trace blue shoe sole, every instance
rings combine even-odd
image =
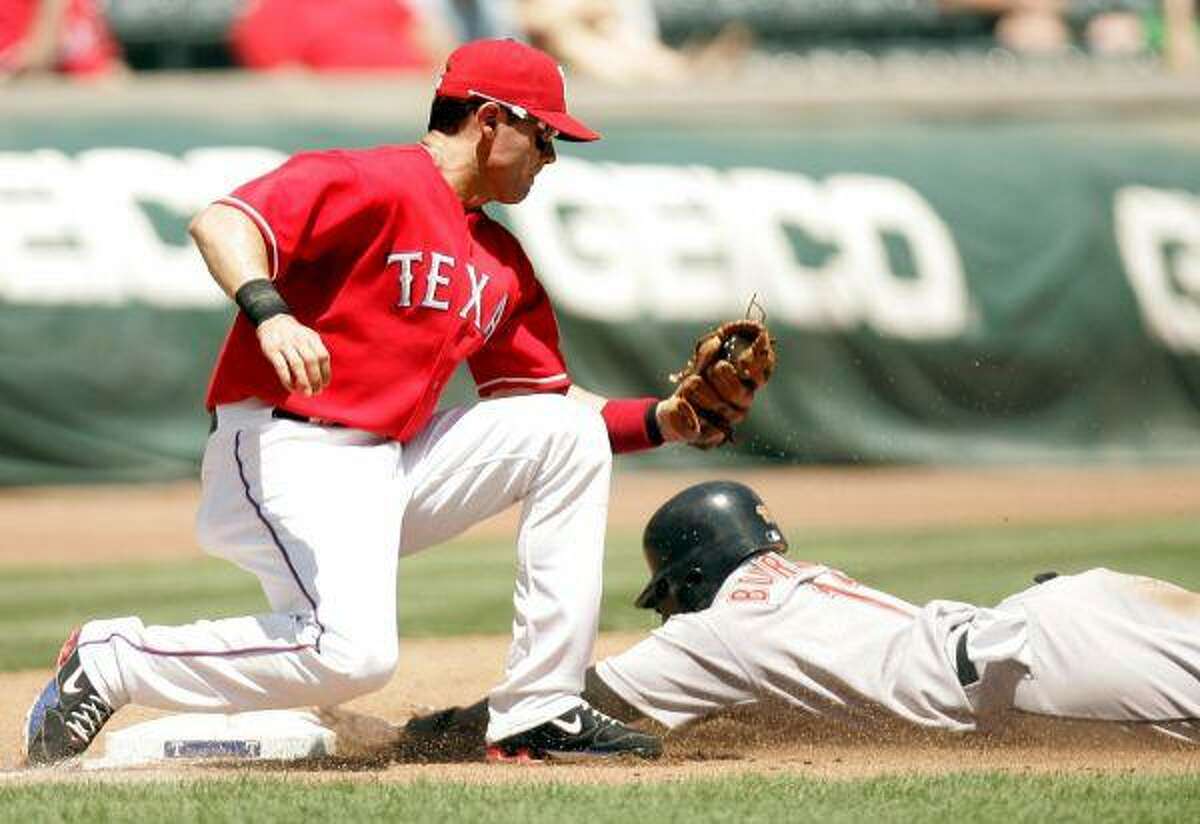
[[[30,745],[40,732],[43,727],[47,710],[58,703],[60,697],[56,674],[49,681],[30,708],[26,716],[24,727],[24,748],[27,759],[32,763]]]

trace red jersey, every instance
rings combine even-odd
[[[571,384],[559,349],[557,324],[547,296],[516,238],[480,210],[467,211],[421,146],[394,146],[369,149],[303,153],[218,201],[238,208],[256,223],[265,241],[272,279],[298,320],[318,333],[330,353],[333,381],[316,397],[287,392],[261,351],[254,326],[239,312],[218,358],[208,392],[207,407],[255,397],[273,406],[406,441],[427,423],[458,364],[467,359],[481,397],[512,388],[562,392]]]

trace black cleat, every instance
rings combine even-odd
[[[49,765],[68,760],[83,753],[91,743],[114,711],[96,692],[82,667],[76,647],[79,633],[77,628],[67,640],[59,654],[57,671],[42,691],[27,714],[24,735],[28,763],[32,765]]]
[[[580,760],[630,755],[646,758],[658,758],[663,751],[659,738],[630,727],[596,710],[584,701],[578,706],[536,727],[501,740],[487,747],[487,759],[494,762],[528,762],[546,759],[567,760]]]

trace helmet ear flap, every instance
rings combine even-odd
[[[704,571],[698,566],[691,566],[680,581],[677,588],[677,601],[688,611],[695,611],[708,605],[700,603],[702,598],[700,590],[705,581]]]

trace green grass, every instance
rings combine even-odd
[[[834,564],[865,583],[917,602],[942,597],[986,604],[1027,586],[1032,574],[1049,569],[1070,572],[1100,565],[1164,578],[1200,590],[1200,518],[1173,518],[1109,524],[970,528],[879,532],[792,533],[792,557]],[[149,623],[176,623],[264,611],[266,604],[254,579],[225,561],[199,560],[185,562],[6,568],[0,574],[0,671],[47,666],[69,627],[89,618],[138,614]],[[403,635],[418,636],[507,632],[511,618],[513,551],[508,542],[456,541],[400,563],[400,628]],[[646,578],[637,535],[610,534],[601,629],[644,630],[655,625],[656,617],[630,605]]]
[[[944,529],[847,536],[826,535],[792,536],[792,557],[823,562],[837,567],[864,582],[919,603],[938,597],[987,605],[1028,586],[1032,575],[1049,569],[1067,574],[1098,566],[1166,579],[1192,589],[1200,589],[1200,517],[1067,525]]]
[[[621,786],[591,786],[539,781],[490,786],[443,782],[392,784],[336,782],[303,785],[283,779],[250,778],[122,785],[48,784],[0,788],[0,820],[18,822],[242,822],[351,821],[396,822],[486,821],[493,822],[654,822],[658,824],[709,822],[773,822],[812,821],[827,824],[873,822],[1003,822],[1164,822],[1196,821],[1200,815],[1200,788],[1195,778],[1158,776],[1023,777],[998,773],[932,777],[893,777],[851,781],[825,781],[795,777],[748,776],[708,780],[633,783]]]

